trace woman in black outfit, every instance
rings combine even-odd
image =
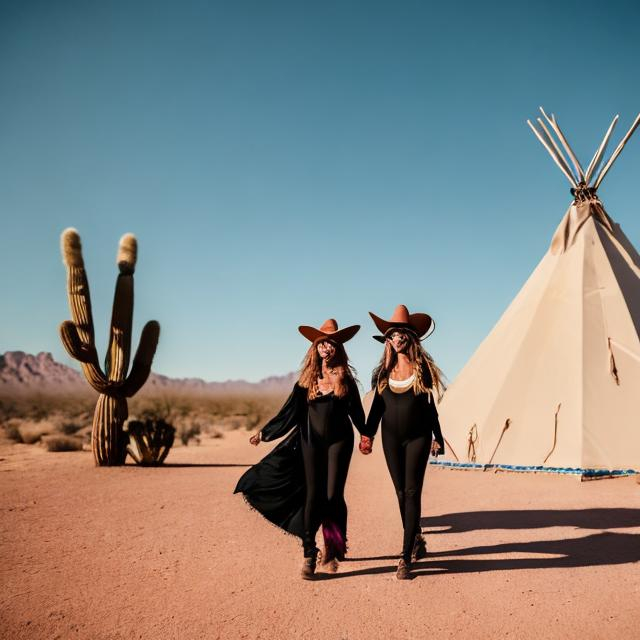
[[[373,372],[372,383],[375,393],[365,427],[365,434],[361,437],[360,450],[364,453],[369,453],[381,419],[384,456],[397,494],[404,531],[402,553],[396,574],[398,579],[409,579],[410,563],[426,556],[426,545],[420,527],[422,486],[430,451],[435,455],[444,452],[444,442],[441,432],[433,392],[439,396],[443,390],[442,373],[420,344],[420,339],[425,337],[433,326],[433,321],[427,314],[417,313],[411,315],[403,304],[396,308],[391,320],[386,321],[370,312],[374,322],[384,336],[373,336],[385,344],[385,350],[379,365]]]
[[[302,577],[311,580],[315,573],[318,550],[315,543],[316,532],[322,524],[324,541],[323,563],[332,571],[336,571],[346,552],[347,526],[347,508],[344,498],[344,489],[354,444],[352,422],[361,433],[364,428],[364,414],[353,370],[349,363],[343,344],[359,330],[358,324],[339,330],[335,320],[329,319],[318,329],[307,326],[299,326],[299,331],[312,343],[303,362],[299,379],[280,412],[249,440],[253,445],[276,439],[290,433],[288,437],[240,478],[235,492],[242,492],[249,503],[270,521],[287,531],[302,538],[304,557]]]

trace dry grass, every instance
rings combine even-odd
[[[170,393],[164,394],[142,393],[129,401],[129,419],[150,420],[162,420],[176,427],[176,444],[185,445],[203,436],[216,438],[223,437],[225,432],[238,429],[256,430],[277,413],[287,394],[265,394],[206,395],[195,393]],[[97,395],[89,391],[79,394],[45,394],[41,393],[5,395],[0,394],[0,427],[6,439],[31,444],[43,441],[45,436],[74,436],[74,440],[89,443],[92,419]]]
[[[13,418],[6,421],[2,424],[2,435],[7,439],[18,443],[22,443],[22,438],[20,434],[19,428],[22,422],[21,419]]]
[[[162,419],[176,427],[178,438],[183,441],[199,435],[215,435],[221,432],[238,429],[253,430],[262,425],[278,411],[284,400],[284,394],[231,395],[227,396],[210,395],[167,394],[162,396],[143,396],[133,399],[130,405],[130,414],[143,419]]]
[[[17,428],[22,442],[26,444],[33,444],[39,442],[42,437],[53,433],[56,431],[56,427],[52,421],[33,421],[25,420]]]
[[[58,394],[32,392],[34,393],[0,393],[0,423],[4,423],[12,418],[35,421],[47,419],[53,415],[59,415],[68,418],[76,418],[85,414],[92,416],[98,394],[88,391],[80,394],[68,394],[64,393]]]
[[[42,445],[49,451],[55,452],[70,451],[81,451],[83,447],[82,439],[76,437],[56,434],[57,435],[48,435],[42,436]]]

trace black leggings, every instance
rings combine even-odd
[[[432,440],[431,433],[408,440],[401,440],[392,430],[383,428],[382,435],[383,449],[388,468],[396,491],[404,530],[402,556],[407,563],[410,559],[416,536],[421,530],[420,526],[421,508],[421,493]]]
[[[353,431],[350,425],[344,431],[344,438],[329,443],[312,432],[311,441],[302,437],[302,452],[304,464],[306,488],[306,496],[304,512],[304,533],[303,544],[305,556],[313,556],[317,550],[315,546],[315,536],[321,524],[332,522],[337,526],[344,541],[346,541],[347,515],[347,507],[344,498],[344,490],[354,443]]]

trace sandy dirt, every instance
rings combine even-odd
[[[391,639],[402,638],[640,638],[640,486],[634,478],[581,482],[572,477],[428,469],[423,498],[423,525],[427,534],[430,556],[417,564],[412,581],[397,581],[394,574],[401,543],[400,517],[379,445],[369,458],[354,454],[346,494],[350,510],[349,555],[337,574],[323,574],[313,583],[299,579],[302,556],[299,541],[270,525],[232,492],[239,475],[271,446],[250,447],[244,433],[230,433],[223,438],[173,450],[163,468],[95,468],[89,452],[48,453],[35,446],[5,444],[0,447],[1,526],[0,627],[3,639],[256,638]]]

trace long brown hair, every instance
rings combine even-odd
[[[335,349],[335,353],[328,364],[337,375],[337,381],[333,391],[337,397],[343,397],[347,394],[349,381],[357,382],[355,370],[350,363],[343,344],[335,342],[323,337],[315,340],[309,348],[301,365],[298,385],[307,389],[307,397],[310,401],[320,395],[317,382],[322,373],[322,360],[317,349],[318,344],[324,341],[331,342]]]
[[[415,377],[413,387],[415,394],[426,393],[431,394],[435,391],[438,401],[441,399],[446,388],[445,377],[442,371],[436,364],[433,358],[422,346],[417,336],[411,331],[404,331],[410,341],[406,354],[409,359],[414,365]],[[398,356],[389,339],[387,339],[382,357],[378,365],[374,370],[372,376],[372,388],[376,388],[380,394],[388,384],[389,375],[398,362]]]

